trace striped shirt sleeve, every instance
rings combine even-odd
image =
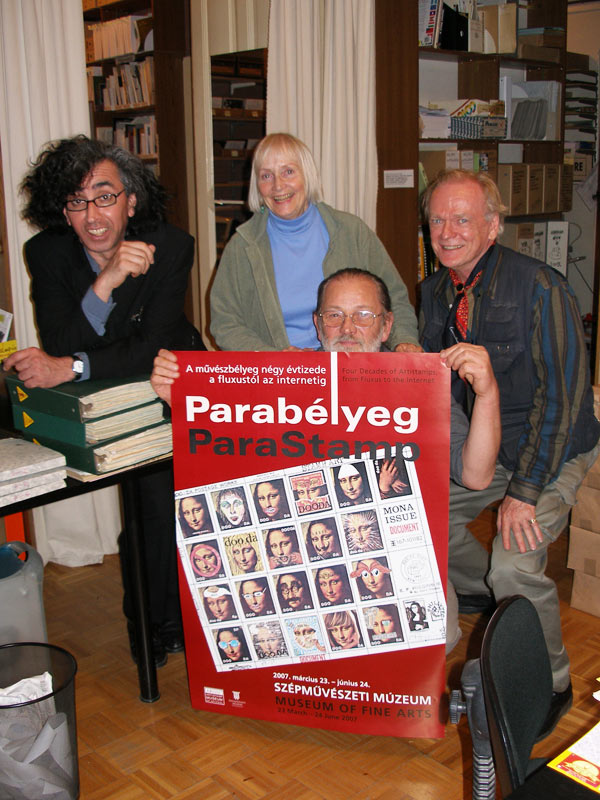
[[[570,438],[589,383],[587,368],[587,354],[579,308],[573,292],[557,273],[551,270],[539,269],[534,286],[531,347],[536,386],[532,405],[519,443],[517,461],[507,494],[534,506],[543,488],[557,477],[567,457]]]

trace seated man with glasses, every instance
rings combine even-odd
[[[80,136],[48,144],[23,180],[21,190],[27,201],[22,216],[40,232],[27,241],[24,252],[31,277],[31,291],[42,348],[31,347],[18,351],[4,361],[4,370],[15,369],[27,387],[49,388],[68,381],[107,378],[126,378],[150,372],[158,348],[205,349],[200,336],[184,315],[184,300],[194,256],[194,239],[186,233],[166,223],[166,192],[140,158],[125,150]],[[172,477],[163,471],[140,479],[151,603],[151,618],[157,631],[153,652],[157,665],[165,663],[167,653],[183,649],[177,579]],[[126,584],[124,611],[130,621],[132,616],[130,594]],[[135,644],[130,624],[132,651],[135,659]]]
[[[442,362],[471,384],[476,396],[470,427],[465,416],[457,403],[452,403],[451,432],[451,472],[455,480],[473,489],[485,489],[493,476],[500,438],[500,420],[498,388],[487,352],[483,347],[461,343],[440,352]],[[367,271],[349,268],[340,270],[322,281],[318,289],[317,304],[313,319],[323,350],[330,352],[378,352],[387,350],[385,344],[393,322],[390,297],[385,284],[379,277]],[[163,354],[159,352],[151,379],[156,392],[157,365]]]

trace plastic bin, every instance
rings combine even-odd
[[[23,680],[48,673],[46,680],[51,679],[52,689],[37,699],[12,704],[9,698],[0,695],[0,797],[4,800],[41,800],[46,797],[55,800],[76,800],[79,796],[79,784],[74,681],[77,665],[73,656],[63,648],[43,643],[13,643],[0,646],[0,689],[5,690]]]
[[[23,542],[15,541],[0,545],[0,608],[3,612],[0,616],[0,644],[23,642],[47,642],[47,637],[43,598],[43,560],[34,548]],[[19,555],[26,553],[25,561],[20,559]]]

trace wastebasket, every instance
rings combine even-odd
[[[46,797],[55,800],[76,800],[79,796],[79,783],[74,682],[77,666],[75,658],[63,648],[43,643],[13,643],[0,646],[0,797],[4,800],[41,800]],[[30,690],[33,684],[41,686],[42,694],[35,699],[20,700],[33,696]]]

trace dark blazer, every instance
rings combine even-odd
[[[86,352],[89,357],[91,378],[124,377],[151,372],[155,355],[161,347],[172,349],[205,349],[200,336],[183,314],[184,300],[194,256],[194,239],[185,232],[167,224],[163,224],[153,231],[132,238],[156,245],[155,260],[145,275],[127,278],[111,295],[116,306],[108,317],[105,333],[101,336],[96,333],[81,310],[81,300],[96,278],[81,243],[71,230],[61,233],[41,232],[25,243],[25,258],[31,274],[31,291],[42,348],[52,356],[71,355],[75,352]]]

